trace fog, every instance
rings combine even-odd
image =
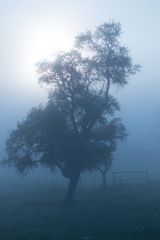
[[[160,118],[160,94],[159,96],[160,83],[159,78],[160,74],[159,61],[160,63],[159,26],[159,22],[160,18],[159,13],[160,4],[158,0],[152,1],[138,0],[132,1],[122,0],[120,1],[116,0],[110,1],[106,0],[94,1],[92,0],[75,2],[71,0],[67,1],[30,1],[25,2],[18,0],[10,1],[0,1],[0,27],[1,31],[0,48],[1,53],[0,58],[1,67],[0,72],[0,87],[1,91],[0,100],[1,121],[0,156],[1,160],[5,155],[5,141],[10,131],[15,128],[17,121],[21,121],[26,115],[31,108],[47,101],[47,95],[44,89],[39,86],[37,82],[37,77],[35,64],[42,58],[48,57],[48,54],[52,54],[60,48],[67,48],[72,45],[73,39],[76,34],[87,29],[93,29],[98,25],[106,21],[114,20],[116,22],[120,21],[123,32],[121,40],[130,50],[133,62],[142,65],[141,72],[132,77],[129,84],[124,88],[115,90],[115,96],[120,103],[121,109],[117,115],[121,117],[129,133],[127,143],[119,144],[110,173],[113,171],[142,170],[148,170],[152,179],[158,179],[160,175],[160,150],[159,146],[160,134],[159,122]],[[42,51],[42,45],[35,51],[45,28],[52,35],[53,47]],[[12,169],[0,168],[0,176],[7,180],[12,176],[19,179],[19,175]],[[29,174],[34,177],[40,170],[37,169]],[[67,45],[63,41],[58,44],[58,39],[66,38]],[[43,31],[37,33],[37,40],[33,33],[40,29]],[[52,175],[44,170],[44,179],[47,174]],[[44,38],[44,45],[48,44]],[[57,43],[55,40],[55,34],[57,37]]]
[[[136,0],[132,1],[126,0],[78,0],[29,0],[25,1],[19,0],[0,0],[0,118],[1,122],[0,133],[0,161],[6,156],[5,149],[5,142],[11,130],[15,128],[18,121],[22,122],[31,108],[47,102],[47,92],[37,81],[36,63],[42,59],[53,57],[54,53],[60,49],[67,50],[72,46],[74,38],[78,33],[88,30],[93,30],[102,23],[110,21],[120,22],[123,32],[120,40],[130,51],[133,63],[141,65],[141,71],[131,78],[129,83],[123,88],[114,88],[113,93],[120,104],[121,110],[115,114],[121,118],[129,134],[126,142],[118,143],[118,148],[114,155],[113,163],[107,174],[107,186],[106,191],[102,191],[102,175],[99,170],[91,172],[84,171],[80,177],[74,198],[74,205],[69,207],[64,206],[64,201],[70,180],[63,177],[59,170],[51,171],[47,168],[41,167],[30,170],[27,175],[23,176],[11,167],[0,167],[0,207],[1,211],[0,228],[0,240],[24,240],[63,240],[67,239],[86,240],[112,239],[123,240],[155,240],[160,239],[159,223],[160,219],[160,197],[159,193],[160,167],[160,96],[159,92],[160,86],[160,33],[159,29],[160,15],[160,0]],[[117,183],[115,185],[113,172],[122,172],[116,176]],[[135,171],[143,171],[143,173],[135,173]]]

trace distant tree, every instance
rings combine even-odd
[[[129,78],[139,70],[139,65],[133,65],[128,49],[120,44],[118,40],[121,33],[121,27],[119,23],[105,23],[96,28],[94,33],[90,32],[83,33],[76,37],[75,46],[70,52],[59,52],[52,61],[43,60],[37,64],[37,68],[39,76],[39,83],[47,84],[48,94],[48,105],[44,108],[33,109],[22,123],[18,123],[17,128],[12,131],[6,143],[6,148],[8,155],[7,162],[15,165],[18,170],[23,172],[40,164],[46,165],[51,168],[55,166],[59,167],[65,177],[70,179],[69,187],[66,198],[66,204],[72,204],[74,194],[80,175],[83,170],[96,168],[104,163],[104,159],[108,159],[108,137],[108,127],[111,123],[115,128],[113,128],[117,135],[113,135],[113,139],[117,138],[121,139],[119,130],[115,130],[119,123],[119,120],[111,120],[115,112],[119,110],[119,105],[117,101],[111,94],[112,87],[117,86],[123,86],[128,83]]]
[[[126,130],[124,125],[122,124],[121,119],[117,118],[113,118],[106,127],[107,128],[100,133],[100,137],[98,140],[97,144],[99,144],[104,152],[104,154],[100,156],[100,160],[98,164],[97,165],[97,169],[101,172],[102,176],[102,189],[105,190],[106,188],[106,175],[112,164],[114,154],[117,149],[118,141],[125,141],[128,134]]]

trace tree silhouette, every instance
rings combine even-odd
[[[109,143],[113,151],[116,145],[112,143],[117,139],[121,139],[125,137],[125,129],[120,120],[113,119],[114,112],[120,110],[117,100],[111,95],[111,91],[114,86],[125,86],[128,82],[129,78],[139,70],[139,65],[133,65],[128,49],[120,44],[119,39],[121,32],[121,27],[119,23],[105,23],[96,28],[95,32],[88,32],[78,35],[75,39],[75,46],[69,52],[59,52],[52,61],[45,60],[41,61],[37,64],[37,69],[39,76],[39,84],[47,84],[48,94],[48,103],[46,107],[40,107],[32,110],[24,121],[18,124],[16,129],[12,131],[6,143],[6,147],[8,155],[7,163],[14,163],[18,170],[23,172],[39,164],[47,165],[51,168],[55,166],[59,167],[65,177],[70,179],[69,187],[66,198],[66,203],[71,205],[81,171],[88,169],[94,169],[102,165],[109,156]],[[122,133],[118,127],[121,127]]]
[[[117,118],[113,118],[106,126],[106,129],[101,133],[102,135],[98,144],[100,144],[102,149],[105,148],[105,153],[101,157],[99,162],[97,165],[97,169],[101,172],[102,176],[102,187],[104,191],[106,188],[106,176],[107,172],[110,168],[112,164],[114,153],[117,149],[118,141],[122,141],[126,140],[128,134],[126,130],[124,125],[122,124],[121,119]],[[105,135],[106,137],[105,142],[103,141]],[[107,143],[107,146],[104,144]]]

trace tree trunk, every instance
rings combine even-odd
[[[70,181],[66,197],[65,201],[66,205],[72,205],[73,203],[73,199],[74,195],[78,182],[80,175],[80,170],[76,171],[70,179]]]
[[[103,171],[102,174],[102,186],[103,190],[106,190],[106,175],[107,171]]]

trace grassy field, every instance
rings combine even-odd
[[[21,191],[6,193],[0,193],[0,240],[106,240],[160,240],[160,183],[144,183],[146,184],[128,185],[122,185],[108,186],[108,188],[105,192],[100,189],[102,188],[84,189],[79,189],[76,194],[74,207],[65,207],[63,201],[65,193],[62,189],[55,189],[51,191],[51,188],[44,187],[34,190]]]

